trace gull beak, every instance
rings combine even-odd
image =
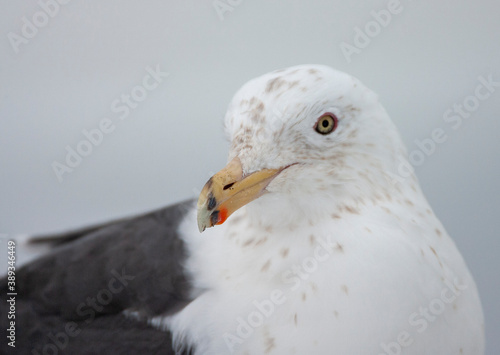
[[[239,158],[234,158],[227,166],[209,179],[200,194],[197,206],[197,215],[198,227],[201,233],[208,227],[224,223],[230,215],[243,206],[263,195],[267,186],[280,172],[286,168],[274,169],[264,169],[244,176]]]

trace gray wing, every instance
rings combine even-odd
[[[173,354],[171,334],[152,327],[145,321],[145,317],[175,312],[189,302],[190,282],[183,268],[183,261],[186,256],[185,246],[177,233],[178,225],[193,206],[193,201],[187,201],[142,216],[108,224],[101,228],[93,226],[88,233],[81,232],[39,259],[19,269],[16,276],[16,349],[11,348],[2,340],[2,353],[31,354]],[[9,327],[8,318],[9,305],[3,299],[0,305],[0,325],[4,331]],[[1,279],[0,286],[3,291],[7,290],[7,279]],[[124,310],[140,315],[136,317],[125,317]]]

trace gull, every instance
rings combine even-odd
[[[196,201],[186,201],[154,212],[69,233],[57,239],[61,245],[18,271],[18,344],[30,353],[113,354],[304,354],[484,354],[484,321],[480,299],[473,279],[462,256],[429,205],[412,170],[402,176],[401,163],[410,166],[402,139],[377,96],[356,78],[323,65],[301,65],[271,72],[247,82],[234,96],[225,115],[225,131],[230,142],[227,166],[210,178]]]

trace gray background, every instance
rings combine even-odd
[[[340,47],[342,42],[353,44],[356,27],[363,28],[374,18],[370,11],[386,9],[388,1],[229,1],[231,9],[220,19],[211,1],[113,1],[92,4],[74,1],[60,7],[58,13],[25,44],[21,44],[17,55],[6,37],[11,31],[20,35],[24,15],[30,20],[41,8],[35,1],[2,1],[0,29],[0,244],[11,238],[17,239],[20,262],[31,255],[22,244],[26,234],[50,233],[150,210],[196,195],[210,175],[225,164],[228,145],[222,133],[222,117],[234,91],[250,78],[278,68],[305,63],[327,64],[356,76],[377,93],[401,132],[410,152],[418,148],[414,140],[429,138],[434,128],[443,128],[448,137],[416,170],[428,199],[463,254],[478,284],[485,310],[488,354],[500,354],[500,324],[498,272],[500,266],[498,234],[499,220],[498,210],[500,171],[498,162],[500,87],[456,128],[443,120],[444,113],[473,93],[480,76],[500,81],[499,6],[498,1],[401,1],[402,9],[359,54],[353,54],[349,64]],[[60,183],[51,166],[54,161],[64,163],[67,145],[74,148],[84,137],[81,130],[96,128],[103,117],[111,119],[116,127],[73,172],[64,175]],[[171,75],[154,90],[122,121],[110,108],[111,103],[140,84],[148,66],[158,66]]]

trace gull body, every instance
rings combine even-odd
[[[16,354],[56,353],[63,354],[289,355],[402,354],[476,355],[484,353],[484,321],[479,297],[473,279],[461,255],[426,200],[411,169],[402,140],[376,95],[354,77],[321,65],[304,65],[276,71],[247,82],[235,95],[225,116],[225,128],[230,144],[227,166],[208,180],[197,202],[188,201],[135,217],[39,239],[60,244],[35,261],[16,269]],[[9,303],[0,303],[0,328],[9,329]],[[7,276],[0,280],[0,289],[6,289],[9,281]],[[13,349],[5,344],[0,353],[10,353]]]

